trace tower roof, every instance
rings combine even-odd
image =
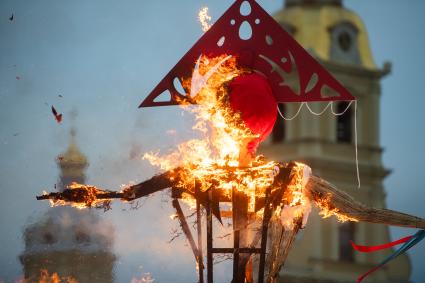
[[[70,143],[67,149],[64,153],[59,156],[58,160],[58,164],[61,168],[74,167],[78,166],[79,167],[83,168],[87,166],[88,162],[86,157],[80,150],[77,145],[75,141],[75,130],[71,128],[70,134],[71,138]]]
[[[342,2],[341,0],[286,0],[285,2],[285,6],[287,7],[301,5],[334,5],[341,6]]]
[[[356,32],[357,47],[359,56],[360,66],[372,69],[377,69],[376,65],[373,59],[369,44],[367,32],[366,28],[359,16],[354,12],[344,7],[341,0],[285,0],[285,8],[275,13],[274,18],[283,26],[288,30],[293,33],[294,38],[306,49],[310,51],[316,57],[323,60],[331,60],[331,55],[332,39],[330,32],[339,25],[344,24],[351,26]]]

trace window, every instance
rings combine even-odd
[[[337,129],[336,127],[337,140],[338,142],[349,143],[352,141],[352,116],[351,109],[347,109],[348,106],[349,108],[349,103],[345,102],[342,102],[337,104],[337,113],[343,113],[345,110],[345,113],[341,115],[337,116]]]
[[[282,117],[281,118],[278,112],[278,116],[274,127],[272,133],[272,142],[275,143],[283,142],[285,138],[285,122]],[[279,103],[278,106],[279,109],[282,114],[285,115],[285,105],[281,103]]]
[[[348,22],[343,22],[336,25],[330,29],[331,43],[331,47],[330,51],[331,59],[340,62],[353,64],[360,65],[361,61],[357,43],[358,30],[352,23]]]
[[[350,242],[352,240],[354,240],[355,228],[355,224],[352,222],[348,222],[340,224],[339,229],[339,259],[343,261],[354,262],[354,252]]]

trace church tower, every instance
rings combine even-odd
[[[60,206],[51,208],[36,222],[26,227],[23,236],[26,250],[19,256],[24,269],[25,282],[43,282],[42,278],[46,279],[46,272],[52,280],[56,275],[65,282],[101,282],[110,283],[114,282],[113,270],[116,256],[111,252],[113,241],[113,228],[109,223],[105,223],[94,211],[87,209],[81,210],[71,207]],[[75,137],[75,130],[72,128],[70,143],[66,151],[57,157],[57,163],[60,170],[59,185],[57,189],[61,191],[72,182],[85,183],[85,171],[88,165],[87,159],[81,152],[76,144]]]
[[[63,154],[58,156],[57,160],[57,164],[60,169],[61,175],[60,173],[59,186],[61,191],[72,182],[76,182],[81,184],[85,183],[86,176],[85,175],[85,171],[88,165],[88,162],[86,158],[80,151],[76,144],[75,137],[76,134],[75,129],[71,129],[70,133],[71,139],[70,143],[67,149]]]
[[[366,28],[358,15],[344,7],[341,0],[287,0],[283,8],[273,16],[299,43],[343,84],[357,99],[357,105],[350,106],[346,102],[335,103],[322,113],[326,103],[307,103],[299,110],[301,104],[287,104],[278,106],[288,121],[279,118],[271,137],[262,147],[260,152],[275,160],[284,161],[295,160],[304,162],[310,166],[315,174],[329,181],[367,205],[381,208],[386,206],[386,195],[383,185],[383,179],[391,172],[382,165],[383,149],[380,142],[380,101],[381,95],[380,80],[390,72],[390,63],[385,64],[381,69],[375,64],[370,50]],[[281,272],[281,281],[286,283],[299,282],[325,283],[334,282],[353,282],[357,277],[373,267],[391,252],[389,251],[361,254],[352,250],[349,240],[353,240],[359,244],[372,245],[390,241],[389,231],[386,226],[361,223],[339,223],[335,218],[324,219],[314,210],[310,215],[309,224],[299,235],[286,263]],[[404,255],[369,277],[370,282],[409,282],[411,268],[408,257]],[[359,189],[356,171],[356,136],[361,187]],[[298,78],[290,78],[290,84],[293,89],[299,88]],[[345,112],[340,115],[331,114]]]

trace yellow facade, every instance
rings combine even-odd
[[[322,177],[369,206],[386,207],[386,195],[383,185],[383,179],[391,172],[382,165],[382,150],[379,134],[379,117],[381,92],[379,80],[389,72],[388,64],[379,69],[374,62],[369,45],[366,27],[358,16],[344,7],[340,1],[289,0],[285,8],[275,14],[275,19],[283,26],[292,33],[296,40],[315,57],[357,98],[357,117],[354,116],[354,104],[350,110],[352,134],[349,142],[340,142],[337,133],[338,119],[329,109],[320,116],[314,115],[304,106],[296,118],[279,125],[284,130],[284,139],[277,141],[271,138],[260,149],[262,153],[274,160],[286,161],[291,160],[303,161],[311,167],[314,174]],[[392,251],[387,251],[368,254],[354,252],[352,260],[344,260],[341,252],[343,233],[343,225],[334,219],[322,219],[314,209],[310,216],[306,229],[300,233],[284,267],[281,272],[281,282],[354,282],[357,277],[373,267]],[[409,259],[404,254],[381,270],[371,275],[366,282],[409,282],[411,268]],[[380,244],[390,241],[388,226],[356,223],[349,236],[358,243],[368,245]],[[357,123],[358,158],[361,181],[361,188],[357,184],[355,153],[355,117]],[[301,104],[289,104],[284,107],[286,118],[294,116]],[[309,103],[310,109],[319,113],[327,104]],[[338,104],[334,103],[333,110],[337,111]]]

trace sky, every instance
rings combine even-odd
[[[69,131],[72,126],[76,128],[78,145],[91,163],[87,170],[88,183],[111,189],[119,189],[121,185],[141,181],[158,171],[139,158],[146,151],[168,149],[191,135],[191,120],[175,107],[144,109],[136,108],[146,95],[203,33],[196,18],[201,7],[208,6],[214,21],[232,4],[230,0],[215,1],[211,0],[154,1],[134,0],[121,1],[99,0],[88,1],[78,0],[71,1],[41,0],[37,1],[1,0],[0,5],[0,220],[2,227],[0,237],[0,278],[11,283],[23,273],[18,257],[23,250],[22,230],[35,221],[48,209],[48,203],[35,201],[35,195],[44,190],[51,191],[58,178],[59,171],[55,163],[56,156],[65,150],[69,141]],[[425,127],[422,111],[425,100],[423,92],[423,76],[425,36],[424,1],[378,0],[345,0],[345,6],[357,12],[367,26],[373,55],[379,67],[386,61],[392,62],[392,73],[383,79],[380,118],[384,165],[394,171],[385,181],[388,208],[425,217],[424,199],[425,193],[420,176],[424,159]],[[115,271],[117,282],[129,282],[132,277],[148,271],[160,282],[169,282],[178,275],[180,282],[195,282],[194,264],[190,250],[181,238],[168,245],[171,230],[178,227],[176,221],[170,221],[171,206],[160,193],[150,198],[137,210],[130,210],[128,205],[113,203],[113,210],[99,215],[114,226],[114,251],[118,257]],[[421,243],[410,252],[413,265],[412,281],[418,283],[425,280],[425,270],[419,266],[425,257],[425,244]],[[284,6],[281,0],[260,0],[260,4],[271,14]],[[59,125],[54,120],[49,109],[52,104],[64,115],[63,123]],[[410,229],[391,228],[393,239],[412,233]],[[224,280],[227,266],[221,266],[217,276]],[[8,21],[13,12],[15,21]]]

